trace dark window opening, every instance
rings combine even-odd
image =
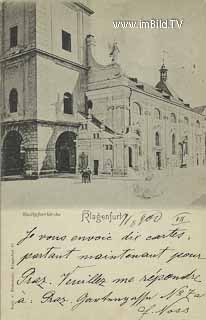
[[[16,89],[12,89],[10,92],[9,99],[10,112],[13,113],[17,112],[18,98],[18,93]]]
[[[18,30],[17,26],[10,28],[10,45],[11,49],[12,47],[16,47],[17,46],[18,38]]]
[[[63,30],[62,31],[62,49],[66,50],[67,51],[71,52],[71,34]]]
[[[158,132],[156,132],[155,137],[155,144],[156,146],[160,146],[160,137]]]
[[[94,139],[99,139],[100,137],[99,133],[94,133],[93,136]]]
[[[161,114],[159,109],[155,108],[154,112],[154,116],[156,120],[157,119],[160,120],[161,118]]]
[[[176,123],[176,115],[173,113],[171,113],[171,121],[172,123]]]
[[[64,113],[67,114],[73,114],[73,99],[71,94],[67,92],[67,93],[64,94]]]
[[[200,128],[200,121],[198,119],[196,122],[197,127]]]
[[[129,155],[128,154],[129,158],[129,167],[132,167],[133,165],[133,161],[132,157],[133,159],[132,154],[132,148],[130,147],[128,147]]]
[[[89,100],[88,99],[87,104],[88,109],[92,109],[93,108],[93,104],[91,100]]]

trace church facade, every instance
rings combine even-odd
[[[70,173],[77,174],[82,168],[89,167],[95,175],[121,176],[137,174],[149,170],[161,170],[173,167],[193,167],[206,165],[206,106],[192,108],[181,99],[168,84],[169,73],[164,63],[160,69],[160,80],[157,85],[152,86],[130,77],[123,72],[118,61],[119,48],[115,42],[111,55],[111,63],[107,65],[100,65],[94,56],[95,38],[89,33],[89,21],[93,11],[81,2],[59,1],[48,1],[24,2],[6,1],[1,4],[0,19],[1,107],[1,176],[22,175],[32,177],[39,177],[46,174]]]

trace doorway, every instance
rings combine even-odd
[[[75,173],[76,171],[76,146],[75,141],[76,137],[75,133],[71,132],[63,132],[59,137],[56,142],[55,150],[56,156],[56,168],[58,172],[62,172]]]
[[[132,160],[132,148],[130,147],[128,147],[129,159],[129,167],[130,167],[134,166],[132,164],[133,161]]]
[[[161,168],[161,152],[156,152],[156,167],[159,171]]]
[[[98,175],[99,165],[99,160],[94,160],[94,175]]]
[[[22,137],[19,132],[15,131],[10,131],[6,136],[3,143],[2,154],[2,175],[8,176],[11,175],[19,175],[23,174],[25,158],[24,160],[23,155],[21,152]]]

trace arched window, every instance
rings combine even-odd
[[[172,123],[176,123],[176,115],[173,113],[171,113],[171,121]]]
[[[73,114],[73,98],[71,94],[67,92],[65,93],[64,94],[64,113],[67,114]]]
[[[176,152],[176,141],[175,134],[172,134],[172,154],[174,155]]]
[[[196,124],[197,128],[200,128],[200,121],[198,120],[197,119]]]
[[[135,103],[136,112],[140,117],[142,114],[142,110],[141,106],[137,103]]]
[[[187,125],[189,124],[189,120],[188,117],[184,117],[184,124]]]
[[[158,132],[156,132],[155,135],[155,144],[156,146],[160,146],[160,137]]]
[[[140,105],[138,103],[134,102],[132,105],[132,123],[133,125],[137,124],[137,123],[139,120],[139,118],[142,114],[142,109]]]
[[[16,89],[14,88],[10,91],[9,98],[10,112],[13,113],[17,112],[18,100],[18,93]]]
[[[154,113],[154,118],[159,120],[160,118],[161,120],[161,114],[159,109],[155,108]]]

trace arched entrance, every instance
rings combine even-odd
[[[18,175],[23,174],[24,168],[24,163],[25,161],[23,152],[21,152],[22,137],[19,132],[15,131],[12,131],[8,132],[5,138],[3,143],[2,154],[2,175],[6,176],[11,175]]]
[[[64,172],[75,173],[76,169],[76,143],[75,145],[76,134],[72,132],[63,132],[58,138],[56,142],[55,150],[56,152],[56,170],[59,172]]]
[[[132,148],[130,147],[128,147],[129,157],[129,167],[132,167],[133,165],[132,152]]]

